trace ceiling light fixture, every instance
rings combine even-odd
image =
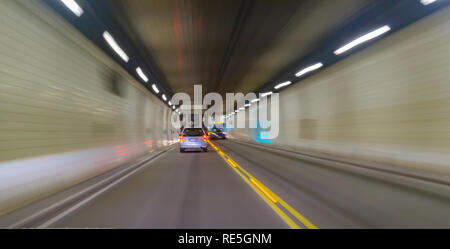
[[[436,1],[437,0],[423,0],[419,1],[424,5],[427,5],[432,3]]]
[[[318,69],[322,67],[324,65],[321,63],[316,63],[316,64],[309,66],[301,70],[294,75],[297,77],[299,77],[305,74]]]
[[[337,55],[339,55],[353,48],[354,47],[379,36],[391,30],[391,28],[387,25],[385,25],[360,37],[343,46],[335,51],[333,52]]]
[[[148,79],[146,75],[145,75],[140,67],[136,68],[136,71],[139,76],[144,82],[148,82]]]
[[[126,62],[130,61],[128,56],[117,43],[108,31],[106,31],[103,33],[103,37],[107,42],[112,49]]]
[[[76,16],[81,17],[81,16],[84,12],[83,10],[78,4],[75,0],[61,0],[62,3],[76,15]]]
[[[153,91],[157,94],[159,93],[159,90],[155,84],[153,84],[152,87]]]
[[[259,96],[261,97],[265,97],[273,94],[273,92],[266,92],[264,93],[263,93]]]
[[[287,86],[293,83],[291,81],[287,81],[282,83],[281,83],[277,85],[273,88],[278,89],[279,89]]]

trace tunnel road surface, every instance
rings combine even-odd
[[[339,165],[307,160],[296,155],[258,146],[227,140],[212,140],[213,144],[246,171],[257,179],[304,217],[320,228],[407,228],[450,227],[450,203],[448,186],[437,186],[438,191],[430,191],[420,186],[430,184],[387,174]],[[80,209],[56,223],[52,227],[100,227],[123,228],[287,228],[291,227],[252,188],[221,157],[211,146],[208,153],[198,152],[179,153],[177,145],[172,150],[140,172]],[[303,227],[288,211],[284,212]]]
[[[207,152],[190,152],[180,153],[177,146],[163,157],[155,161],[141,172],[131,177],[124,182],[53,225],[51,227],[90,228],[289,228],[269,206],[236,174],[227,165],[212,148]]]

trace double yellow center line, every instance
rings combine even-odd
[[[265,202],[271,207],[290,228],[299,229],[302,227],[295,222],[299,222],[305,227],[311,229],[317,229],[317,227],[308,220],[289,205],[282,199],[250,174],[215,145],[208,140],[208,142],[217,152],[231,167]],[[296,219],[296,221],[290,217],[286,212]]]

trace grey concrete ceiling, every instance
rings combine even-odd
[[[225,0],[194,0],[190,1],[172,0],[106,0],[114,15],[134,42],[159,69],[164,79],[175,92],[193,93],[193,84],[202,84],[205,92],[249,92],[266,83],[285,67],[313,49],[316,43],[329,32],[352,19],[356,13],[369,6],[375,0],[259,0],[255,1]]]

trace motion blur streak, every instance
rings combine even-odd
[[[106,41],[115,52],[126,62],[130,61],[128,56],[117,43],[110,33],[106,31],[103,34],[103,36]]]
[[[334,52],[337,55],[339,55],[363,43],[382,35],[387,32],[391,29],[389,26],[386,25],[382,27],[368,33],[356,39],[349,43],[338,49]]]
[[[150,145],[143,145],[142,141],[153,140],[152,146],[160,149],[174,142],[177,134],[166,121],[170,116],[170,110],[132,78],[119,66],[66,23],[36,1],[22,1],[6,0],[0,2],[0,14],[2,21],[0,28],[0,52],[2,56],[0,71],[0,214],[2,214],[83,181],[96,175],[100,169],[108,170],[133,160],[147,153]]]
[[[70,9],[73,13],[79,17],[83,14],[84,11],[83,10],[76,2],[75,0],[61,0],[62,4],[63,2],[65,6]]]
[[[448,1],[304,0],[260,1],[98,0],[94,1],[20,0],[0,0],[0,227],[199,228],[450,228],[450,9]],[[238,112],[257,128],[237,128],[205,126],[203,139],[209,142],[208,151],[179,151],[179,140],[197,139],[171,127],[171,118],[184,109],[171,99],[176,93],[192,94],[193,84],[202,84],[205,94],[247,93],[254,92],[257,96],[223,110],[228,117]],[[264,140],[261,135],[265,130],[249,114],[267,101],[269,105],[279,95],[279,137]],[[378,33],[371,32],[388,25]]]

